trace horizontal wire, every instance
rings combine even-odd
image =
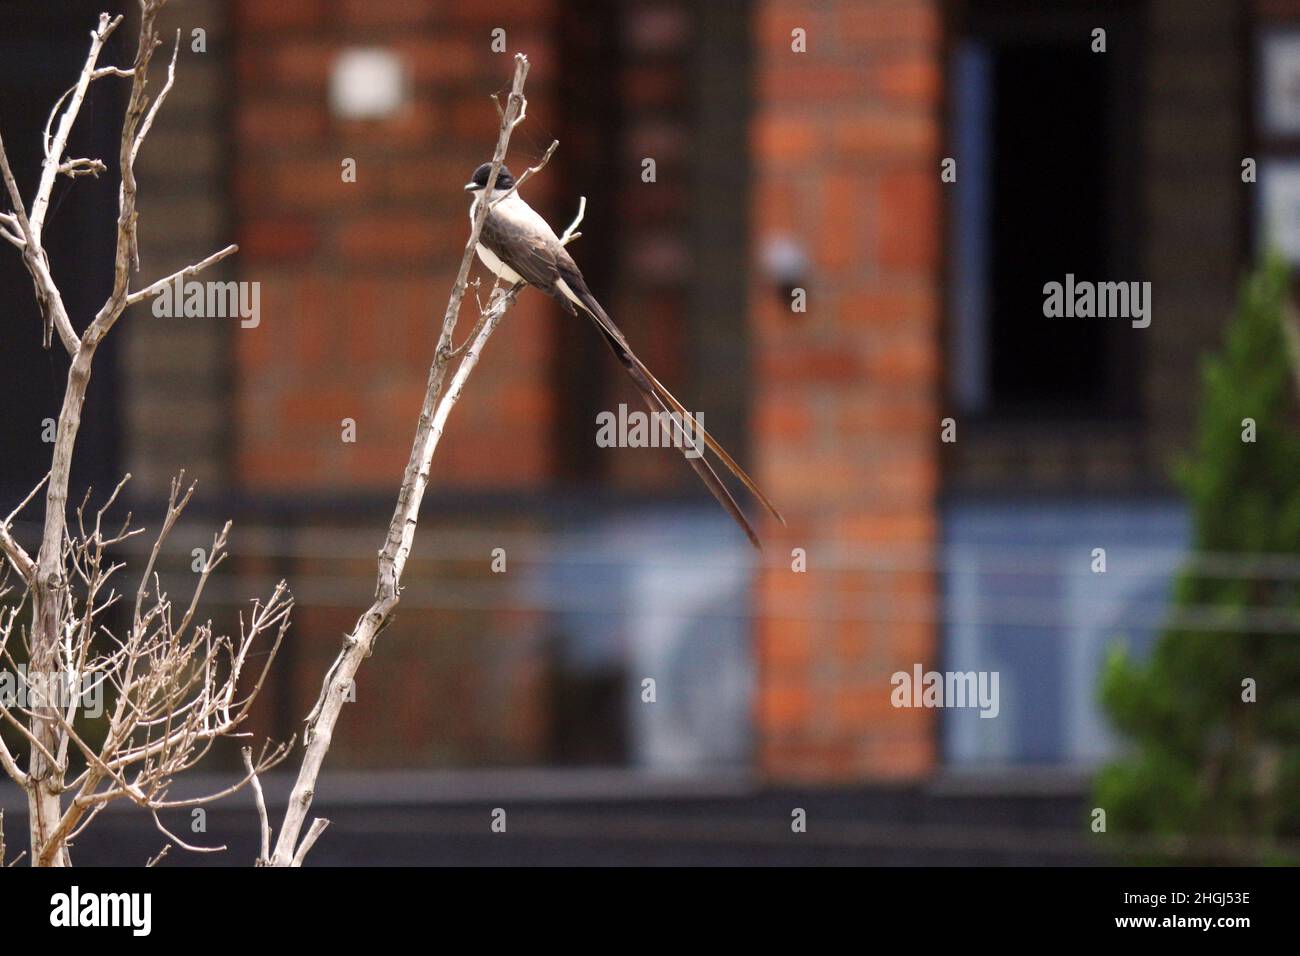
[[[1133,568],[1148,568],[1162,576],[1176,571],[1211,578],[1300,580],[1300,554],[1249,554],[1229,552],[1195,552],[1174,547],[1104,545],[1104,541],[1068,546],[918,543],[893,546],[815,541],[803,545],[809,571],[875,571],[1004,574],[1054,576],[1067,572],[1092,575],[1092,547],[1106,547],[1108,573],[1120,577]],[[491,561],[493,549],[504,548],[511,563],[714,570],[738,569],[790,570],[791,558],[785,555],[759,558],[738,550],[728,556],[700,559],[675,536],[638,537],[636,548],[612,544],[608,535],[561,533],[448,531],[433,528],[436,541],[412,552],[410,562]],[[370,559],[383,540],[380,532],[253,525],[232,531],[231,557],[282,558],[294,560],[353,562]],[[212,532],[177,528],[172,539],[201,547]],[[659,539],[676,553],[674,557],[647,557],[645,551]],[[151,546],[145,535],[132,539],[121,551],[146,554]],[[15,521],[13,527],[21,541],[39,532],[39,525]],[[719,539],[715,551],[731,551],[731,542]]]

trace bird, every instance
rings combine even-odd
[[[479,165],[463,189],[473,193],[469,214],[472,225],[483,202],[489,205],[476,247],[478,258],[496,276],[508,284],[526,283],[558,301],[571,314],[588,316],[653,413],[667,413],[686,438],[682,453],[710,492],[744,532],[755,549],[762,549],[758,534],[713,467],[689,436],[697,436],[772,516],[785,525],[782,514],[737,463],[635,355],[628,341],[589,289],[577,264],[551,226],[520,196],[515,178],[504,164],[500,165],[495,183],[488,189],[493,163]]]

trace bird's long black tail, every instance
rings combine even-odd
[[[633,352],[625,337],[586,288],[579,274],[576,278],[565,277],[567,283],[577,296],[611,351],[623,366],[643,397],[652,413],[666,412],[689,447],[693,447],[693,436],[701,438],[727,468],[777,520],[784,524],[784,518],[756,484],[724,449],[648,369]],[[757,533],[731,494],[703,454],[688,455],[684,447],[684,456],[715,498],[743,530],[756,548],[762,548]]]

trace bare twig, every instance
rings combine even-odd
[[[34,569],[34,562],[28,554],[12,536],[7,522],[0,524],[0,549],[20,576],[27,582],[31,579]]]
[[[45,476],[38,482],[28,494],[5,518],[2,523],[6,524],[10,524],[14,519],[36,496],[49,480],[51,472],[47,472]]]
[[[226,845],[208,847],[195,844],[188,844],[166,828],[155,811],[152,815],[155,826],[160,832],[180,848],[190,852],[199,853],[211,853],[222,852],[228,849]]]
[[[23,201],[9,162],[2,138],[0,138],[0,175],[3,179],[13,211],[6,221],[17,225],[17,234],[8,234],[9,240],[21,249],[23,262],[32,277],[36,296],[44,317],[47,347],[50,326],[57,330],[68,354],[74,357],[79,349],[78,339],[73,329],[58,288],[51,275],[47,258],[41,246],[32,222],[28,219]],[[21,245],[13,241],[20,236],[22,240]]]
[[[132,167],[143,141],[152,127],[154,120],[167,96],[174,84],[175,78],[175,72],[181,37],[181,31],[177,28],[172,57],[168,69],[167,79],[151,106],[131,145],[130,154],[130,162]]]
[[[256,865],[263,866],[268,865],[270,860],[270,844],[272,832],[263,791],[253,764],[251,747],[244,747],[241,751],[242,757],[250,778],[261,825],[261,834],[260,853]]]
[[[59,172],[72,178],[90,175],[97,178],[100,173],[106,172],[107,166],[99,159],[78,158],[63,162],[59,167]]]
[[[29,256],[39,256],[45,266],[37,283],[45,286],[46,299],[42,301],[45,315],[44,348],[50,348],[53,326],[61,318],[66,320],[66,312],[58,295],[49,296],[53,281],[45,282],[48,266],[42,245],[42,234],[54,183],[63,167],[62,158],[68,139],[94,74],[96,62],[106,40],[122,21],[122,15],[110,19],[107,13],[100,13],[98,28],[92,34],[90,49],[78,81],[59,120],[58,127],[52,138],[48,134],[50,123],[46,125],[45,153],[42,173],[31,208],[30,231],[26,236]],[[60,335],[67,346],[67,331],[71,330],[70,322],[66,330],[61,328]],[[59,107],[57,103],[50,119]]]
[[[552,157],[558,146],[558,141],[553,140],[540,161],[536,165],[528,167],[521,176],[516,179],[514,185],[501,196],[492,202],[492,206],[494,207],[516,193],[525,182],[542,170]]]
[[[309,828],[292,860],[292,867],[301,867],[307,854],[320,836],[328,826],[330,821],[324,818],[315,818]]]
[[[110,19],[107,13],[101,13],[97,30],[92,32],[91,46],[80,76],[66,108],[60,117],[57,129],[52,138],[48,138],[49,122],[46,126],[47,139],[42,173],[31,209],[32,235],[36,245],[40,247],[43,228],[53,185],[60,171],[62,155],[90,83],[96,71],[95,64],[106,40],[122,21],[123,17],[119,15]]]
[[[22,251],[26,246],[26,241],[22,234],[16,215],[7,213],[0,213],[0,236]]]
[[[4,833],[4,811],[0,808],[0,868],[4,868],[16,866],[19,861],[24,857],[25,851],[19,853],[15,858],[7,864],[5,863],[6,849]]]
[[[158,865],[170,850],[172,844],[168,843],[163,845],[158,853],[146,862],[146,868],[152,868]]]
[[[238,251],[238,245],[231,244],[207,257],[147,286],[143,289],[128,294],[125,301],[128,306],[152,299],[178,280],[190,277],[229,257]]]
[[[568,225],[560,237],[563,244],[566,245],[580,237],[582,234],[576,230],[584,218],[587,201],[586,195],[580,196],[579,208],[574,220]]]
[[[28,785],[28,777],[21,769],[2,738],[0,738],[0,765],[15,783],[24,788]],[[0,865],[3,860],[3,854],[0,852]]]

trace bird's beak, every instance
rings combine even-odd
[[[476,183],[470,182],[465,185],[464,188],[465,191],[473,191],[479,188]]]

